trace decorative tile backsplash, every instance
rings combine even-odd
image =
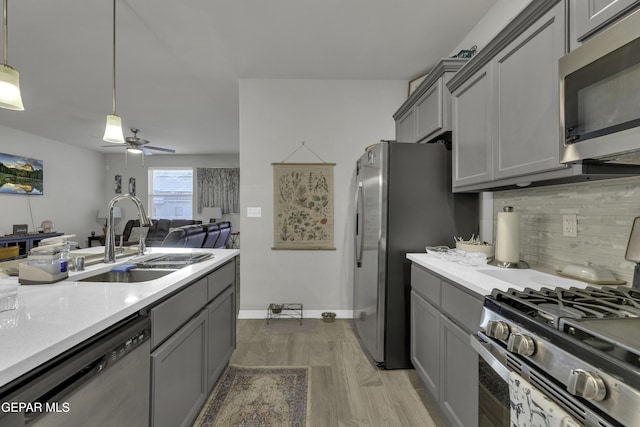
[[[560,271],[568,264],[579,264],[588,261],[594,265],[606,267],[618,278],[631,283],[635,264],[624,260],[627,244],[633,220],[636,216],[640,216],[640,177],[633,177],[553,186],[495,192],[493,196],[494,216],[494,224],[496,219],[496,212],[502,211],[504,206],[513,206],[515,210],[521,213],[520,236],[521,258],[532,264]],[[562,231],[562,217],[566,214],[577,214],[577,237],[564,237]]]

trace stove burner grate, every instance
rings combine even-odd
[[[510,289],[506,291],[494,291],[493,296],[496,300],[529,317],[558,328],[560,318],[613,318],[640,317],[640,292],[634,289],[621,287],[617,288],[603,289],[589,287],[584,289],[578,288],[563,289],[559,288],[554,289],[544,288],[537,290],[527,288],[523,290]]]

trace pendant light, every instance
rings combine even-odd
[[[104,141],[112,143],[124,144],[125,142],[122,127],[122,122],[120,117],[116,113],[116,0],[113,0],[113,46],[112,66],[113,64],[112,74],[113,78],[112,83],[112,114],[107,115],[105,132],[103,138]]]
[[[24,107],[22,102],[19,84],[19,73],[7,64],[8,39],[7,20],[7,4],[8,0],[4,0],[3,5],[3,63],[0,67],[0,107],[6,109],[23,111]]]

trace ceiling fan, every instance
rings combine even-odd
[[[131,132],[133,133],[133,136],[126,136],[125,141],[126,153],[144,153],[144,155],[151,155],[153,154],[152,150],[170,153],[175,153],[175,150],[171,149],[152,146],[147,145],[150,141],[137,136],[139,129],[135,128],[131,128]],[[101,147],[120,147],[123,145],[116,145],[113,144],[109,145],[104,145]]]

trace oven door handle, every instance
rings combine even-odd
[[[504,357],[498,352],[494,350],[492,345],[483,341],[477,334],[470,334],[470,344],[483,360],[484,359],[491,367],[505,382],[509,383],[509,370],[506,365],[506,363],[501,361]]]

